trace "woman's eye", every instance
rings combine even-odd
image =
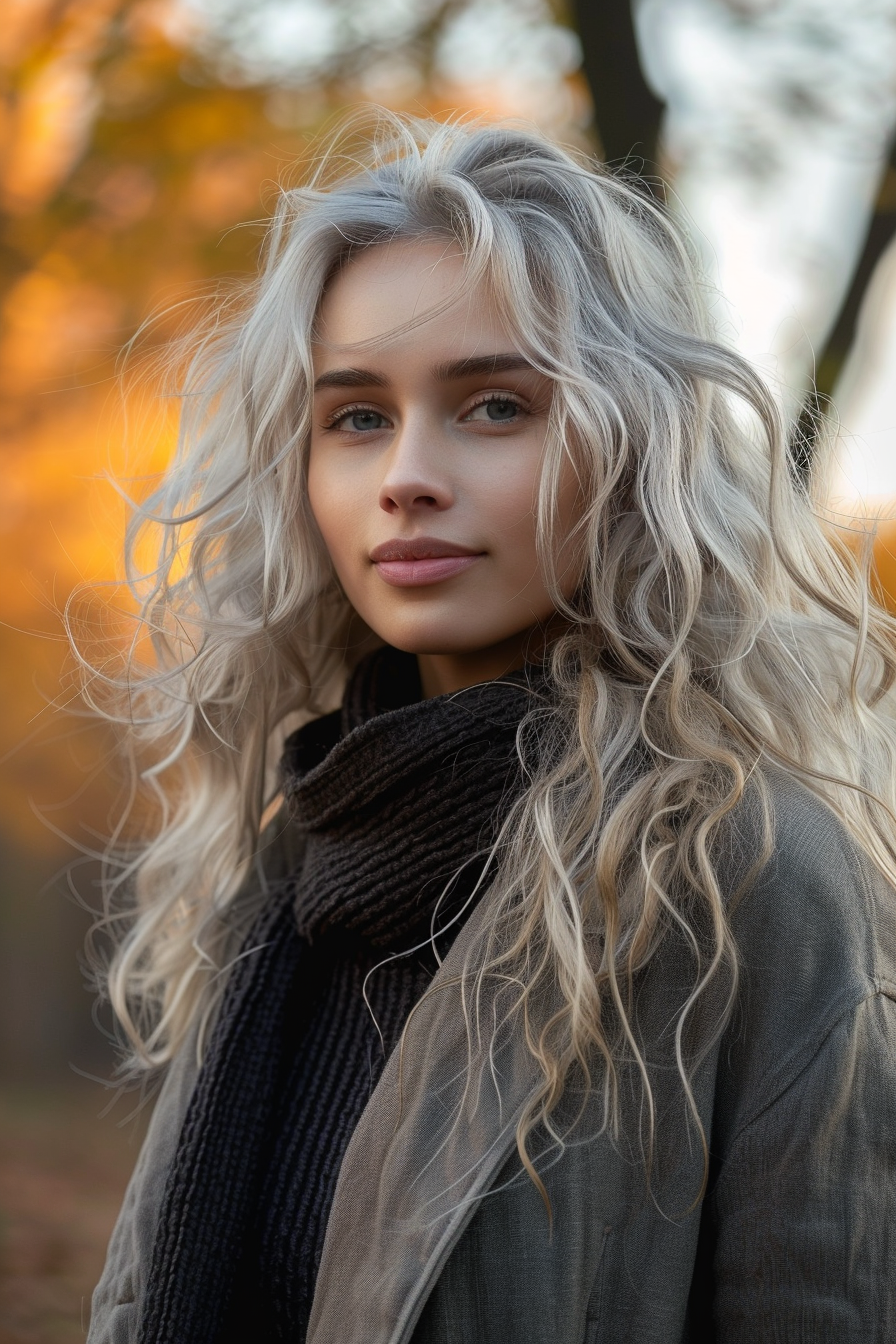
[[[498,397],[487,400],[475,407],[463,418],[467,421],[484,421],[494,423],[505,423],[516,419],[521,413],[523,409],[519,402],[509,398]]]
[[[348,409],[330,422],[330,428],[346,430],[357,432],[368,432],[386,427],[388,422],[385,416],[374,410],[367,408]]]

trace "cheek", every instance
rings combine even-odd
[[[538,489],[541,477],[541,452],[533,453],[523,470],[507,471],[503,477],[503,488],[493,493],[493,514],[503,539],[504,578],[525,585],[529,599],[536,591],[549,596],[553,588],[540,563],[537,544]],[[582,572],[577,526],[583,514],[584,502],[576,471],[567,461],[561,471],[555,533],[554,571],[558,586],[564,597],[569,598],[578,586]]]
[[[560,587],[565,597],[570,598],[580,582],[583,571],[582,539],[577,528],[585,513],[585,501],[581,486],[573,468],[567,464],[561,486],[558,507],[558,523],[557,532],[559,547],[556,559],[556,571]]]
[[[340,555],[351,529],[346,515],[351,511],[346,506],[351,503],[345,499],[345,489],[336,478],[331,465],[312,450],[309,462],[307,484],[309,505],[313,516],[331,559],[338,572],[341,568]]]
[[[517,567],[535,568],[537,564],[536,549],[536,520],[538,472],[527,464],[522,470],[509,469],[491,484],[485,497],[480,497],[480,506],[490,519],[495,533],[501,540],[508,557],[513,559]]]

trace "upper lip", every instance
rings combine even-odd
[[[481,554],[476,549],[436,538],[426,537],[420,537],[411,539],[394,538],[378,545],[370,553],[370,560],[375,563],[390,561],[407,561]]]

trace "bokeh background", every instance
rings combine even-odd
[[[6,0],[0,30],[0,675],[0,1071],[0,1344],[82,1339],[90,1291],[146,1116],[133,1101],[103,1090],[115,1062],[103,1019],[94,1020],[80,954],[97,897],[95,852],[116,804],[114,744],[79,711],[60,613],[69,599],[84,631],[113,636],[126,598],[116,586],[126,508],[118,485],[138,493],[167,460],[173,438],[170,417],[149,386],[120,380],[120,353],[150,314],[156,343],[179,328],[185,305],[221,279],[251,272],[278,184],[298,182],[319,137],[343,109],[371,102],[410,112],[520,117],[631,172],[682,217],[704,258],[720,329],[765,371],[794,429],[794,471],[823,473],[826,508],[856,537],[874,530],[879,584],[890,602],[896,593],[896,415],[891,406],[896,379],[896,167],[890,162],[896,113],[896,0],[578,0],[24,0]],[[818,448],[819,407],[840,423]],[[105,610],[85,594],[106,584]]]

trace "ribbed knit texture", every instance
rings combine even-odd
[[[293,822],[307,834],[302,871],[272,900],[246,943],[254,950],[236,964],[189,1110],[166,1191],[141,1327],[142,1344],[233,1344],[251,1339],[303,1341],[333,1193],[347,1144],[411,1009],[431,980],[438,962],[429,940],[434,921],[439,955],[446,953],[457,927],[443,927],[465,909],[498,824],[521,783],[514,738],[531,699],[526,674],[421,702],[415,660],[386,648],[364,662],[349,683],[342,711],[308,725],[288,741],[282,767],[284,790]]]

